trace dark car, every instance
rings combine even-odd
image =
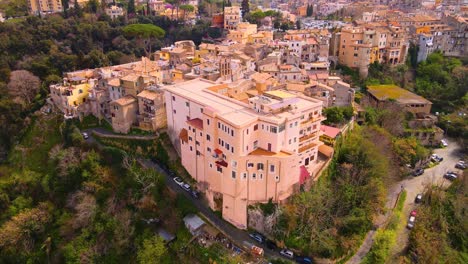
[[[277,246],[275,242],[271,240],[266,240],[265,244],[268,249],[273,250],[277,249]]]
[[[419,203],[422,202],[422,198],[423,198],[422,194],[417,194],[417,196],[415,198],[415,203]]]
[[[307,257],[297,256],[295,259],[296,262],[302,264],[311,264],[313,263],[311,258]]]
[[[417,169],[413,172],[413,176],[419,176],[423,174],[424,173],[424,169],[420,168],[418,169]]]
[[[191,190],[190,192],[191,196],[197,199],[199,198],[199,192],[195,190]]]
[[[258,233],[250,233],[249,236],[253,239],[259,242],[259,243],[263,243],[265,241],[265,237],[262,235]]]

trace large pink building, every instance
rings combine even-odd
[[[259,96],[252,97],[241,101],[225,96],[226,89],[230,89],[227,84],[219,84],[203,79],[195,79],[165,88],[165,97],[169,135],[181,156],[182,164],[206,194],[210,205],[215,210],[221,210],[223,218],[239,228],[247,229],[247,205],[267,202],[271,198],[276,202],[281,202],[290,196],[317,166],[318,147],[322,144],[319,140],[322,117],[322,102],[311,98],[279,90],[266,92]]]

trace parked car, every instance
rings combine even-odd
[[[313,263],[311,258],[307,257],[297,256],[295,259],[296,262],[302,264],[311,264]]]
[[[294,253],[290,250],[286,249],[282,249],[280,252],[280,256],[281,255],[285,257],[290,259],[294,259]]]
[[[408,220],[407,227],[408,229],[412,229],[414,227],[415,223],[415,216],[410,216]]]
[[[197,199],[199,198],[199,192],[195,190],[191,190],[190,192],[191,196]]]
[[[275,242],[271,240],[269,240],[267,239],[265,243],[267,248],[271,250],[276,250],[277,248],[277,246]]]
[[[265,239],[266,238],[262,235],[258,233],[250,233],[249,236],[253,239],[259,242],[260,243],[264,243]]]
[[[182,186],[184,183],[181,178],[177,177],[173,178],[174,182],[180,186]]]
[[[420,168],[418,169],[417,169],[413,172],[413,176],[419,176],[423,174],[424,173],[424,169]]]
[[[458,174],[454,172],[448,171],[448,172],[444,174],[444,178],[449,180],[452,181],[458,178]]]
[[[464,161],[459,161],[455,166],[455,168],[464,170],[465,168],[466,170],[467,166]]]
[[[82,135],[85,140],[89,138],[89,136],[87,132],[83,132]]]
[[[412,210],[410,214],[412,216],[416,216],[417,215],[417,211],[416,210]]]
[[[421,194],[417,194],[415,198],[415,203],[419,203],[422,202],[423,195],[420,193]]]
[[[441,146],[443,147],[447,147],[448,145],[448,141],[447,143],[446,139],[443,139],[439,142],[441,142]]]
[[[182,185],[181,186],[182,188],[187,191],[190,191],[191,187],[189,184],[185,183]]]
[[[443,161],[443,157],[440,156],[436,154],[432,154],[431,157],[431,161],[435,162],[439,162]]]

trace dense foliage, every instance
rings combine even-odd
[[[372,227],[373,218],[384,209],[386,190],[384,183],[388,181],[388,169],[389,161],[376,146],[375,137],[364,130],[358,128],[345,137],[335,156],[333,161],[326,174],[308,191],[293,196],[290,203],[282,207],[282,214],[277,225],[277,238],[283,241],[288,247],[299,250],[306,254],[330,258],[339,258],[358,246],[363,236]]]
[[[30,16],[11,20],[0,24],[0,161],[5,158],[6,154],[12,145],[25,130],[29,122],[26,117],[42,105],[47,94],[49,84],[59,82],[63,73],[69,71],[113,65],[134,61],[140,57],[178,40],[191,39],[199,45],[209,26],[208,22],[199,21],[193,26],[176,27],[176,23],[164,17],[148,16],[138,16],[128,21],[124,17],[113,21],[105,14],[86,13],[82,16],[77,14],[77,10],[69,9],[66,14],[54,14],[42,18]],[[41,86],[31,85],[22,80],[33,80],[37,77],[41,80]],[[29,90],[18,90],[13,87],[32,86]],[[21,75],[17,70],[29,71]],[[20,97],[21,92],[27,92],[26,96]],[[29,79],[22,78],[26,75],[32,75]],[[152,40],[144,42],[145,38]]]
[[[468,259],[468,233],[467,212],[468,200],[467,196],[468,186],[468,178],[465,172],[464,177],[455,181],[446,191],[440,186],[430,186],[426,188],[422,206],[418,207],[418,215],[415,227],[410,234],[409,249],[407,256],[410,260],[419,263],[466,263]]]

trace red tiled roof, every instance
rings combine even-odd
[[[336,138],[337,136],[341,131],[340,129],[334,127],[323,125],[321,125],[321,131],[324,132],[325,135],[331,138]]]
[[[195,119],[188,120],[187,123],[192,126],[198,129],[203,130],[203,120],[202,120],[199,118],[193,118]]]

